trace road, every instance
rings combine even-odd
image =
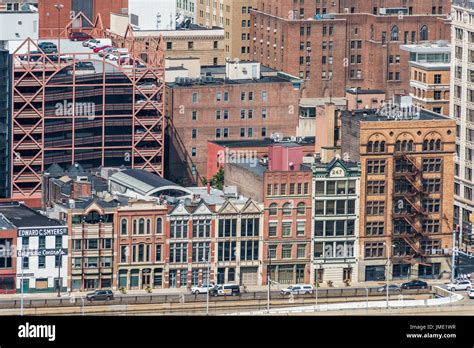
[[[175,303],[169,302],[165,303],[127,304],[118,305],[114,304],[97,304],[93,306],[88,306],[50,307],[28,308],[24,308],[24,315],[81,315],[83,310],[84,315],[195,315],[205,315],[206,311],[206,302],[200,301],[201,302],[179,303]],[[210,314],[214,315],[221,314],[262,310],[267,309],[267,301],[263,299],[254,300],[252,299],[238,299],[227,296],[226,300],[216,301],[210,301],[209,306]],[[276,308],[290,307],[307,305],[310,306],[315,304],[315,298],[311,297],[297,297],[273,299],[271,302],[271,307]],[[357,301],[361,301],[361,297],[342,297],[340,298],[334,298],[318,299],[318,304]],[[11,308],[9,309],[0,309],[0,315],[19,315],[19,308]],[[422,295],[406,295],[405,300],[422,299],[432,296],[427,294]],[[385,296],[381,295],[379,296],[371,296],[368,301],[384,300]]]

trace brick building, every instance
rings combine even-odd
[[[310,282],[311,267],[312,193],[312,173],[311,169],[302,165],[303,153],[303,147],[297,144],[272,144],[269,149],[268,165],[243,163],[225,163],[225,182],[236,186],[240,193],[253,191],[252,197],[261,197],[264,207],[263,250],[261,261],[263,266],[262,283],[267,284],[268,278],[281,284],[304,283]]]
[[[208,142],[208,154],[207,178],[210,179],[219,171],[219,168],[224,168],[225,162],[235,162],[241,160],[247,160],[250,162],[254,162],[267,159],[269,152],[269,146],[278,142],[274,139],[267,138],[259,140],[212,141]],[[315,137],[303,137],[299,138],[293,137],[291,138],[283,139],[284,142],[293,142],[303,146],[303,153],[307,155],[312,155],[314,152]]]
[[[186,183],[201,184],[201,179],[207,177],[207,140],[253,140],[264,139],[274,134],[285,136],[295,135],[298,122],[298,105],[299,87],[298,80],[287,76],[282,76],[276,71],[255,63],[228,62],[226,66],[212,67],[202,67],[201,72],[203,77],[199,79],[178,79],[175,83],[167,84],[167,114],[169,122],[168,129],[168,177],[175,181],[179,179]]]
[[[15,226],[11,224],[5,216],[0,215],[0,247],[2,248],[2,252],[0,256],[0,294],[11,294],[16,292],[17,274],[16,270],[17,268],[17,257],[16,253],[17,235],[17,230]]]
[[[106,1],[100,0],[62,0],[59,2],[55,0],[38,0],[39,24],[39,37],[42,39],[53,38],[57,38],[59,35],[74,17],[81,11],[92,23],[100,13],[102,22],[105,28],[110,28],[110,17],[111,13],[122,13],[128,9],[128,0],[110,0]],[[63,4],[62,8],[58,10],[56,4]],[[87,25],[84,20],[81,25]]]
[[[216,26],[221,27],[225,30],[225,55],[231,59],[250,60],[250,50],[251,38],[250,33],[251,25],[250,16],[251,10],[257,6],[257,0],[224,0],[219,3],[213,1],[211,6],[203,1],[196,1],[196,20],[198,24],[210,27]]]
[[[410,53],[409,65],[410,71],[410,95],[413,99],[413,105],[447,116],[449,115],[450,87],[451,53],[451,48],[446,41],[437,43],[418,45],[403,45],[400,47]]]
[[[359,281],[386,280],[387,259],[389,259],[389,278],[399,279],[420,278],[431,278],[436,279],[451,271],[450,258],[446,251],[452,246],[453,220],[453,191],[455,140],[455,122],[438,114],[423,110],[418,113],[405,114],[406,117],[394,118],[393,114],[394,110],[390,109],[390,113],[386,111],[362,110],[344,114],[342,135],[343,151],[350,153],[352,159],[361,162],[360,229],[360,240]]]
[[[449,38],[450,32],[449,22],[446,17],[450,10],[449,1],[443,0],[429,4],[422,0],[406,2],[397,1],[381,2],[354,1],[300,2],[281,1],[277,2],[261,0],[251,14],[252,32],[251,58],[277,70],[281,70],[306,80],[302,93],[302,97],[343,97],[347,88],[378,89],[385,90],[388,96],[409,94],[408,54],[400,49],[400,45]],[[397,7],[395,12],[388,6]]]

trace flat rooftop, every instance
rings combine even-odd
[[[399,122],[428,121],[432,120],[441,121],[451,121],[452,119],[431,111],[419,108],[419,112],[410,111],[410,109],[404,109],[406,110],[403,114],[403,118],[398,118],[395,116],[397,112],[393,111],[381,112],[380,109],[362,109],[350,111],[344,111],[343,116],[355,118],[361,121],[372,122]]]
[[[18,203],[0,203],[0,214],[4,216],[8,221],[12,225],[18,228],[29,227],[49,227],[64,226],[56,220],[50,219],[36,211],[25,206],[25,205]]]
[[[225,147],[230,148],[236,148],[259,147],[267,147],[272,145],[295,146],[315,145],[315,137],[303,137],[300,142],[287,142],[285,141],[281,142],[277,142],[274,140],[269,138],[253,140],[231,140],[213,141],[209,142]]]
[[[354,95],[361,95],[380,94],[386,94],[385,91],[381,90],[373,89],[362,89],[350,88],[346,90],[346,93]]]

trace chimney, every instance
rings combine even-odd
[[[340,148],[334,147],[325,147],[321,148],[321,155],[320,153],[321,158],[320,159],[321,163],[326,164],[331,162],[334,158],[338,156],[340,157]]]
[[[207,182],[207,194],[210,195],[211,189],[210,182]]]

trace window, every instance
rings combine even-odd
[[[40,255],[42,256],[38,256],[38,268],[45,268],[46,266],[46,256]]]
[[[237,233],[237,219],[220,219],[218,224],[219,228],[219,237],[224,238],[232,237],[236,237]]]
[[[399,41],[399,30],[397,26],[393,26],[391,32],[391,41]]]
[[[271,205],[270,203],[269,210],[269,215],[272,216],[276,216],[278,212],[278,207],[276,203],[272,203]]]
[[[380,221],[376,221],[378,222],[367,222],[366,225],[366,232],[365,230],[366,236],[380,236],[384,234],[384,222]]]
[[[249,218],[245,219],[241,219],[241,236],[244,237],[257,237],[259,234],[259,226],[260,220],[257,218]]]
[[[292,210],[291,203],[284,203],[282,207],[283,216],[284,215],[286,215],[287,216],[292,214]]]
[[[385,181],[381,180],[377,181],[370,181],[370,179],[367,183],[367,194],[370,195],[381,195],[385,193]]]
[[[158,261],[162,261],[162,245],[155,245],[155,261],[160,262]]]
[[[160,217],[156,219],[156,234],[162,234],[163,232],[163,221],[161,217]]]
[[[39,236],[39,249],[43,249],[46,248],[46,237],[44,236]]]
[[[297,245],[297,258],[302,259],[306,258],[306,245],[302,244],[303,245]]]
[[[384,250],[384,246],[383,242],[367,242],[369,243],[365,243],[365,257],[367,258],[371,258],[382,257],[383,255]]]
[[[187,261],[187,257],[188,243],[170,243],[170,262],[175,263],[186,263]]]
[[[276,237],[277,235],[277,229],[278,223],[276,222],[270,222],[269,225],[269,237]]]
[[[368,202],[367,203],[367,215],[375,216],[379,216],[384,214],[384,201],[370,201]]]
[[[186,220],[172,220],[170,223],[170,237],[173,238],[187,238],[188,225],[188,221]]]
[[[304,221],[297,221],[297,236],[304,236],[305,234],[305,230],[306,222]]]
[[[423,220],[423,230],[427,233],[439,233],[440,231],[440,221],[438,220],[428,219],[430,220]]]
[[[283,245],[282,248],[282,258],[285,259],[290,259],[291,257],[292,249],[292,245]]]
[[[306,211],[306,206],[304,202],[300,202],[299,204],[298,202],[297,209],[297,214],[300,215],[305,215]]]
[[[426,193],[440,193],[441,191],[441,179],[426,179],[424,180],[423,181],[423,191]]]
[[[127,219],[122,219],[121,222],[121,234],[123,235],[127,235],[128,231],[128,224]]]
[[[423,205],[425,212],[434,213],[439,213],[440,211],[440,199],[424,199],[423,201]]]
[[[240,259],[243,260],[258,260],[258,250],[259,252],[258,244],[258,240],[242,240],[241,242]]]
[[[290,222],[283,222],[282,225],[282,236],[285,237],[290,237],[291,235],[292,223]]]
[[[198,101],[198,94],[197,92],[193,92],[192,95],[192,103],[197,103]]]
[[[203,260],[208,261],[210,252],[210,243],[208,242],[199,242],[197,243],[193,243],[192,246],[193,250],[192,251],[192,258],[193,262],[203,262]]]
[[[423,171],[426,172],[432,172],[432,173],[441,171],[442,159],[440,158],[430,158],[428,159],[423,159]]]
[[[367,173],[370,174],[385,174],[385,160],[368,160],[367,163]]]
[[[420,41],[427,41],[428,39],[428,32],[429,34],[428,27],[425,25],[421,27],[420,32]]]
[[[122,245],[120,248],[120,262],[123,263],[127,262],[128,253],[129,251],[128,246]]]
[[[193,238],[210,238],[211,222],[210,218],[205,220],[194,220],[193,223]]]

